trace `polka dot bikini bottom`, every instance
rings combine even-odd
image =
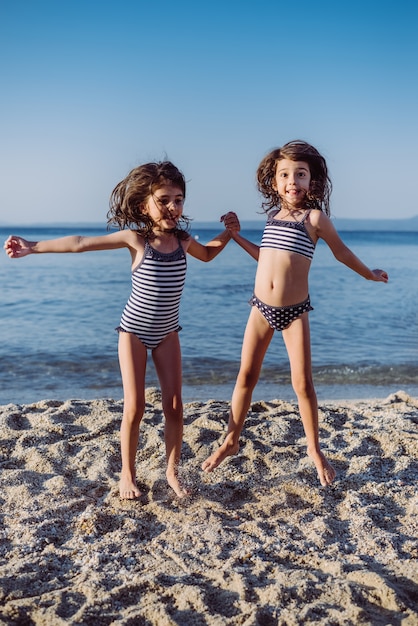
[[[276,330],[281,331],[288,327],[292,322],[306,312],[314,309],[311,305],[309,297],[301,303],[295,305],[280,307],[276,307],[265,304],[254,295],[249,301],[250,306],[256,306],[260,311],[272,328]]]

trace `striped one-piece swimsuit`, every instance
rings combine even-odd
[[[166,336],[172,332],[181,330],[179,323],[179,307],[185,281],[187,262],[184,250],[180,242],[177,249],[170,253],[162,253],[154,249],[149,243],[145,242],[144,256],[139,264],[132,272],[132,290],[128,301],[123,312],[118,330],[135,334],[147,348],[153,349],[157,347]]]

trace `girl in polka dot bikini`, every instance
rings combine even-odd
[[[264,357],[275,330],[281,331],[290,362],[292,384],[296,394],[307,441],[307,453],[315,464],[320,482],[324,486],[331,484],[335,477],[335,470],[322,453],[319,446],[317,400],[312,378],[310,338],[308,312],[312,309],[309,298],[308,275],[317,240],[321,238],[327,243],[336,259],[368,280],[388,282],[388,273],[379,269],[371,270],[343,243],[330,220],[329,199],[332,188],[325,160],[314,147],[302,141],[293,141],[272,151],[262,160],[257,172],[258,189],[264,198],[263,207],[268,216],[260,247],[243,237],[237,230],[231,230],[231,237],[258,262],[253,296],[249,302],[252,306],[244,336],[240,368],[233,394],[227,435],[222,445],[201,465],[204,471],[211,472],[228,456],[236,454],[239,449],[239,438],[251,401],[253,391],[258,381]]]

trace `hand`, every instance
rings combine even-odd
[[[11,258],[18,258],[26,256],[32,252],[32,244],[26,240],[20,237],[11,235],[8,238],[3,245],[7,255]]]
[[[223,222],[226,229],[231,232],[231,234],[235,233],[240,231],[240,223],[238,218],[235,212],[229,212],[220,217],[220,221]]]
[[[375,269],[371,271],[374,276],[372,280],[380,282],[384,282],[387,283],[389,279],[387,273],[383,270],[379,269]]]

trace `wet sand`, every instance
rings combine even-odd
[[[224,438],[230,403],[212,400],[186,404],[183,454],[180,475],[193,494],[185,501],[178,501],[166,485],[162,412],[158,390],[149,389],[138,454],[138,481],[144,496],[138,501],[121,501],[117,492],[120,466],[119,431],[123,403],[119,400],[45,400],[33,404],[0,406],[1,475],[0,624],[35,625],[223,626],[228,625],[385,625],[417,626],[418,622],[418,574],[417,557],[418,399],[399,391],[382,400],[320,403],[320,435],[323,449],[339,473],[333,486],[321,488],[313,465],[306,456],[303,428],[294,403],[277,400],[253,402],[243,433],[239,455],[229,458],[210,475],[200,471],[201,463]]]

